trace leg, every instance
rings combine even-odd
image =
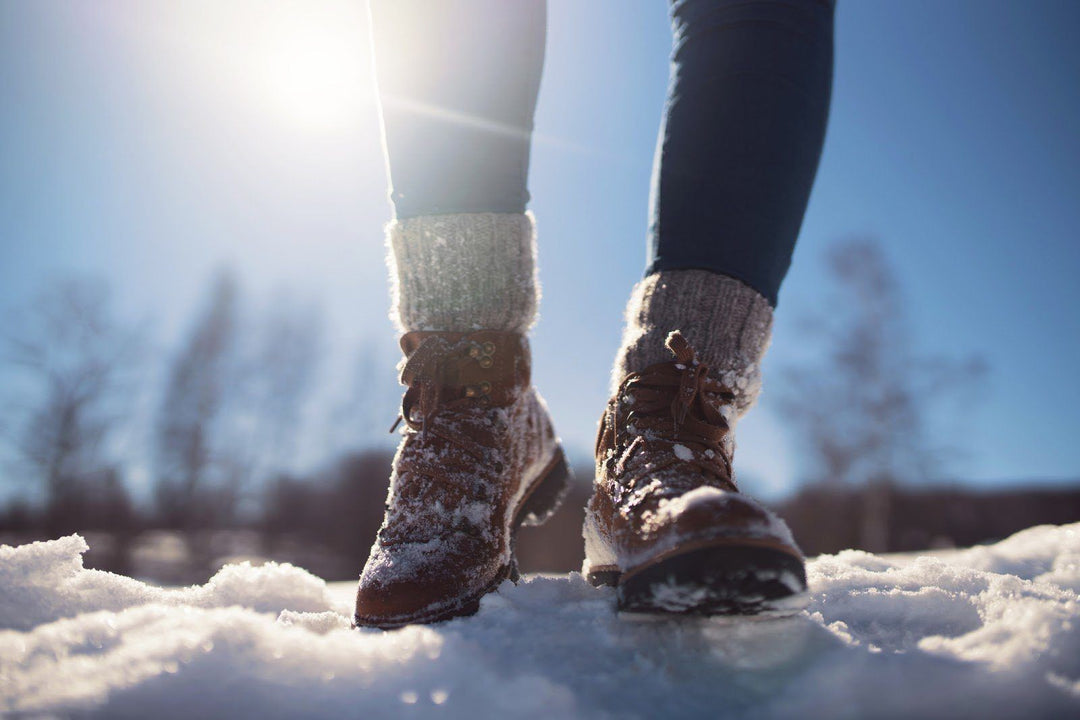
[[[672,76],[654,171],[649,267],[628,303],[624,340],[613,373],[613,396],[602,419],[597,446],[597,481],[586,515],[586,572],[593,582],[616,584],[620,610],[701,614],[787,612],[797,607],[806,583],[803,557],[783,522],[737,489],[732,466],[735,422],[757,399],[761,360],[769,341],[773,308],[801,223],[823,142],[832,67],[832,3],[826,0],[674,0],[671,9],[674,31]]]
[[[677,269],[703,269],[737,278],[758,292],[773,306],[788,266],[810,194],[823,143],[830,96],[833,54],[832,33],[832,4],[830,0],[787,0],[768,2],[718,2],[714,0],[676,0],[671,9],[674,36],[673,69],[666,112],[659,140],[659,160],[654,173],[648,274]]]
[[[476,327],[524,331],[534,322],[538,293],[532,219],[525,215],[531,132],[544,55],[546,4],[544,0],[507,3],[502,0],[373,0],[370,4],[384,140],[395,216],[388,229],[395,318],[403,331],[424,329],[465,330]]]
[[[613,380],[665,358],[663,340],[669,331],[680,328],[706,362],[725,373],[728,382],[745,386],[737,401],[743,413],[756,399],[761,358],[767,346],[772,314],[802,221],[823,144],[830,95],[833,53],[833,0],[775,0],[763,2],[722,0],[673,0],[671,7],[674,40],[671,82],[654,165],[648,267],[628,306],[626,335]]]
[[[524,213],[529,197],[526,184],[533,119],[543,63],[546,28],[546,3],[542,0],[441,0],[437,2],[413,0],[373,0],[370,5],[384,140],[391,182],[391,196],[397,219],[457,213]]]
[[[529,142],[543,57],[545,6],[543,0],[372,0],[371,9],[377,73],[395,219],[388,226],[395,315],[406,360],[401,366],[403,438],[395,457],[385,518],[359,582],[355,615],[357,625],[392,627],[415,622],[431,622],[476,611],[480,597],[514,574],[513,535],[519,524],[541,522],[556,507],[566,483],[565,463],[544,404],[531,385],[529,347],[525,334],[535,318],[538,297],[532,220],[525,212]]]

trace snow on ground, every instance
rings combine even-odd
[[[810,562],[811,604],[805,613],[788,619],[761,621],[630,621],[614,614],[612,591],[592,588],[580,576],[532,578],[485,598],[479,615],[434,626],[385,631],[349,629],[352,583],[328,584],[289,565],[227,566],[205,585],[168,590],[82,566],[83,539],[76,536],[0,550],[0,714],[7,716],[176,717],[479,717],[502,714],[518,717],[747,717],[751,718],[974,717],[1079,717],[1080,706],[1080,525],[1032,528],[995,545],[914,558],[847,551]]]

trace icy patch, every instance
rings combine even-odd
[[[674,454],[680,459],[686,461],[692,460],[694,456],[693,451],[689,448],[681,444],[675,444],[673,447]]]
[[[590,587],[580,576],[530,578],[484,598],[478,615],[433,626],[416,626],[388,632],[348,629],[354,583],[330,585],[295,567],[230,566],[204,586],[169,590],[81,567],[81,537],[0,549],[0,664],[0,715],[183,718],[387,717],[414,716],[819,718],[850,717],[1076,717],[1080,712],[1080,608],[1075,587],[1080,577],[1080,525],[1033,528],[995,545],[922,557],[883,556],[851,551],[810,561],[808,610],[786,619],[656,619],[636,623],[614,612],[614,592]]]

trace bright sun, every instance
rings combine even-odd
[[[262,22],[251,30],[259,35],[252,39],[251,74],[257,90],[276,112],[309,129],[329,129],[353,122],[360,105],[371,91],[370,70],[367,39],[352,22],[343,22],[341,17],[321,4],[290,4],[276,5],[276,10],[261,18]]]

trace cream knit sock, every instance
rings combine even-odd
[[[622,344],[614,365],[612,377],[612,394],[626,374],[643,369],[651,364],[672,360],[672,355],[664,345],[667,335],[674,330],[679,329],[694,349],[697,358],[715,371],[719,379],[735,391],[737,406],[740,416],[754,404],[760,392],[760,364],[771,338],[772,309],[763,296],[739,280],[705,270],[671,270],[651,274],[636,285],[626,308],[626,322]]]
[[[386,228],[393,301],[391,316],[402,332],[425,330],[468,332],[480,329],[526,332],[535,320],[540,291],[537,279],[534,222],[531,214],[470,213],[425,216],[392,221]]]

